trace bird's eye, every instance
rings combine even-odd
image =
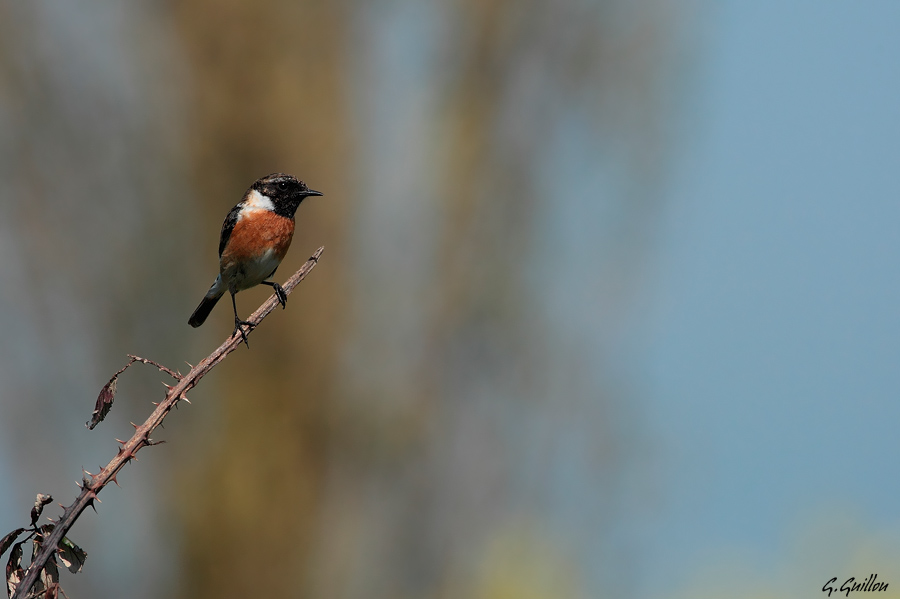
[[[282,181],[278,183],[277,186],[282,191],[287,189],[289,187],[288,186],[287,182],[283,181]]]

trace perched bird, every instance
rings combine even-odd
[[[284,309],[287,295],[278,283],[270,280],[289,248],[294,230],[294,215],[301,202],[308,196],[323,196],[321,192],[309,189],[305,183],[288,174],[276,173],[259,179],[248,189],[239,203],[233,207],[226,217],[222,227],[219,245],[220,273],[188,321],[192,327],[198,327],[204,323],[213,308],[226,291],[231,294],[235,321],[235,332],[239,332],[245,344],[247,339],[243,326],[250,324],[237,316],[235,293],[260,284],[271,286]]]

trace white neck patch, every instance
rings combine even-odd
[[[262,209],[272,211],[274,211],[274,205],[271,199],[267,196],[255,190],[251,190],[245,201],[245,207],[252,209]]]

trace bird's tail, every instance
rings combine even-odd
[[[201,326],[205,321],[217,303],[224,293],[224,290],[218,290],[220,280],[218,277],[216,281],[213,285],[193,313],[189,319],[188,324],[195,328]]]

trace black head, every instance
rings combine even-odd
[[[292,218],[297,208],[304,198],[311,196],[323,196],[321,192],[310,189],[306,184],[291,175],[280,173],[275,173],[259,179],[252,185],[250,191],[255,191],[266,197],[272,202],[275,212],[283,215]]]

